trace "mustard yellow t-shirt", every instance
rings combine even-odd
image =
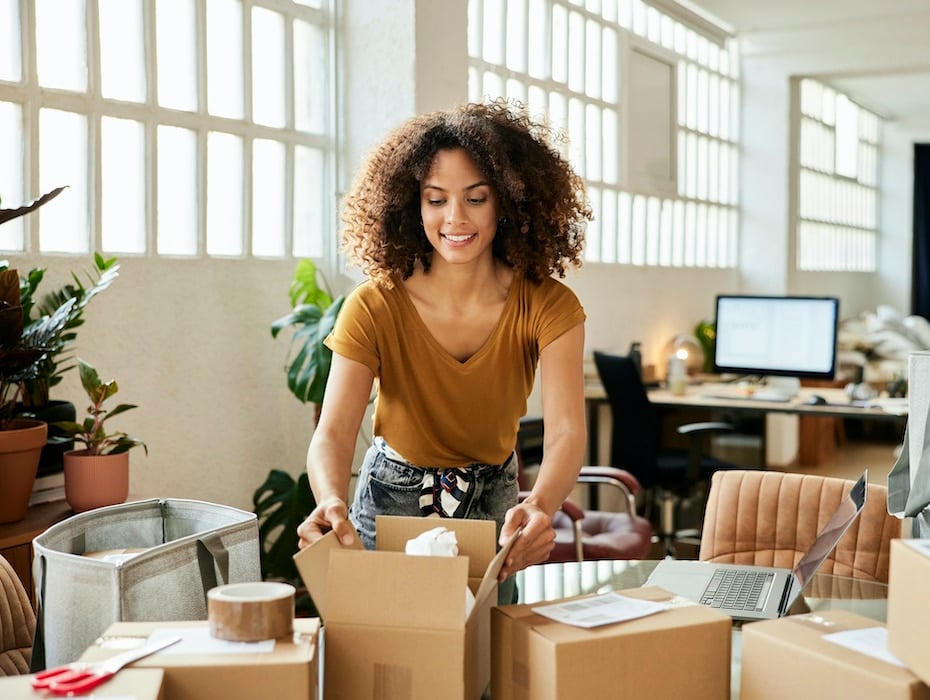
[[[393,289],[380,288],[369,280],[361,284],[346,298],[333,331],[324,343],[336,353],[366,365],[375,373],[377,389],[373,433],[413,464],[424,467],[454,467],[475,463],[502,464],[514,449],[519,420],[526,412],[526,401],[533,388],[540,351],[551,342],[585,320],[585,314],[575,294],[559,280],[548,278],[538,285],[527,281],[522,275],[514,275],[497,328],[477,353],[463,363],[446,352],[431,335],[401,283],[397,282]]]

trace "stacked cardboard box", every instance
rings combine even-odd
[[[833,610],[747,624],[743,626],[740,694],[741,700],[783,700],[789,698],[878,698],[884,700],[930,700],[930,689],[907,669],[877,656],[886,649],[881,643],[886,628],[875,620],[847,611]],[[873,649],[874,655],[830,641],[829,634],[865,629],[879,633],[872,644],[860,640],[860,649]]]
[[[133,668],[164,669],[163,700],[204,700],[208,698],[227,700],[253,700],[257,698],[272,698],[276,700],[316,700],[319,670],[317,650],[319,619],[311,618],[294,620],[294,636],[277,639],[267,645],[272,649],[228,653],[207,649],[190,653],[169,653],[170,649],[134,662]],[[209,629],[207,621],[184,621],[180,622],[114,622],[96,643],[81,656],[81,661],[100,661],[126,650],[127,645],[136,641],[140,643],[155,631],[169,630],[182,635],[182,641],[174,648],[177,652],[186,641],[185,630],[191,630],[190,638]],[[220,646],[232,643],[219,641]]]
[[[930,645],[927,640],[927,634],[930,629],[930,597],[927,592],[930,585],[930,540],[924,539],[892,540],[889,579],[889,595],[887,620],[889,649],[905,663],[925,683],[930,684]]]
[[[92,698],[132,698],[136,700],[165,700],[163,689],[163,671],[159,669],[142,669],[126,668],[103,684],[93,689]],[[0,677],[0,697],[4,700],[33,700],[54,695],[34,691],[31,686],[33,675],[22,675],[20,676]]]
[[[582,628],[556,622],[533,611],[534,605],[501,606],[492,610],[492,697],[496,700],[563,700],[567,698],[688,698],[692,700],[718,700],[729,697],[731,660],[732,619],[708,607],[687,603],[656,586],[620,591],[621,595],[668,604],[667,609],[649,616],[593,628]]]

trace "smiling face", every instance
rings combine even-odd
[[[462,148],[438,150],[428,174],[420,184],[422,222],[428,239],[436,252],[434,264],[440,259],[453,264],[466,263],[493,256],[492,247],[498,224],[498,201],[492,186],[484,179],[469,154]]]

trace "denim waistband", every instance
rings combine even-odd
[[[375,436],[373,443],[374,447],[388,458],[393,460],[402,462],[414,468],[432,471],[440,471],[444,469],[458,469],[471,472],[480,473],[490,470],[497,470],[507,467],[515,457],[515,453],[512,453],[504,463],[498,464],[474,463],[457,467],[424,467],[413,463],[391,447],[381,436]]]

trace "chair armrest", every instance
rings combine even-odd
[[[693,436],[726,432],[734,432],[735,426],[729,423],[717,421],[702,422],[686,424],[682,425],[677,428],[677,432],[682,435]]]
[[[625,498],[627,511],[631,516],[636,514],[636,502],[634,494],[643,489],[635,476],[625,470],[611,467],[589,466],[583,466],[577,480],[579,483],[596,484],[606,484],[618,489]]]
[[[559,508],[574,522],[581,521],[584,517],[584,511],[575,503],[569,499],[565,499]],[[531,491],[520,491],[519,496],[519,501],[522,502],[530,495]]]

